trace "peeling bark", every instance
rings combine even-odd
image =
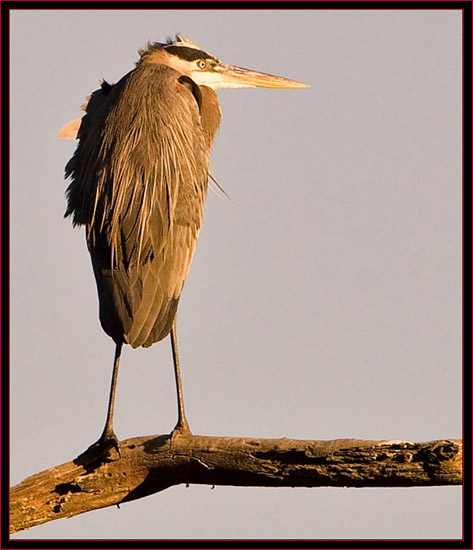
[[[419,443],[403,441],[373,441],[345,439],[323,441],[195,436],[174,436],[164,435],[133,438],[120,442],[120,455],[113,449],[106,460],[89,462],[82,457],[31,476],[10,490],[10,532],[14,533],[46,522],[141,498],[179,484],[199,484],[245,486],[298,487],[342,486],[351,487],[384,487],[454,485],[462,483],[462,441],[453,439]]]

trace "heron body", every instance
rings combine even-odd
[[[210,144],[218,127],[220,116],[218,102],[207,99],[216,93],[208,87],[201,96],[207,106],[202,110],[202,101],[188,79],[173,69],[157,64],[143,63],[114,86],[101,88],[101,99],[89,107],[79,134],[80,146],[66,169],[74,178],[69,190],[68,214],[74,214],[74,223],[84,223],[87,228],[87,240],[98,288],[101,323],[105,331],[116,343],[123,342],[135,347],[151,345],[169,335],[184,282],[187,277],[201,224],[207,186]]]
[[[80,122],[74,121],[60,130],[61,137],[77,137],[80,143],[66,167],[66,176],[72,179],[67,191],[68,204],[65,216],[72,216],[74,225],[84,225],[98,291],[101,324],[105,332],[115,341],[117,349],[107,425],[100,441],[114,436],[111,425],[115,382],[121,346],[125,344],[148,347],[164,338],[171,332],[179,400],[179,426],[185,424],[178,366],[175,324],[179,299],[190,267],[201,225],[206,194],[211,146],[220,122],[221,113],[215,88],[260,86],[282,88],[300,88],[308,86],[284,78],[226,65],[178,34],[174,42],[149,44],[147,49],[141,51],[137,66],[114,85],[104,82],[83,107],[86,113]]]

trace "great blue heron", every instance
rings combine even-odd
[[[85,225],[87,243],[97,284],[101,326],[115,342],[116,348],[106,424],[102,435],[92,448],[106,450],[119,445],[113,430],[113,412],[119,362],[123,344],[147,347],[165,338],[170,332],[178,401],[178,422],[172,434],[191,433],[185,415],[176,338],[176,320],[179,298],[189,270],[201,224],[209,174],[209,159],[212,142],[219,125],[221,114],[215,88],[228,87],[307,88],[305,84],[284,78],[224,64],[189,40],[177,35],[174,41],[150,44],[142,51],[135,68],[114,85],[103,82],[82,107],[87,112],[83,118],[66,124],[59,132],[59,137],[76,137],[80,140],[76,150],[66,167],[66,176],[73,178],[67,190],[68,205],[65,216],[73,215],[73,225]]]

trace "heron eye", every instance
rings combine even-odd
[[[206,68],[207,64],[205,60],[199,60],[197,64],[200,69],[202,69]]]

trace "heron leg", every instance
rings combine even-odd
[[[175,434],[191,434],[191,431],[185,415],[183,395],[182,384],[179,363],[176,329],[177,314],[173,322],[170,334],[171,336],[171,343],[173,358],[175,378],[177,391],[178,411],[178,421],[172,433]]]
[[[109,460],[109,451],[112,447],[120,454],[119,442],[113,430],[113,416],[116,390],[119,366],[122,347],[122,343],[116,343],[114,363],[110,392],[107,415],[105,426],[100,438],[83,453],[77,457],[76,462],[80,464],[85,464],[97,461],[102,461]]]
[[[118,441],[113,430],[113,418],[114,408],[119,366],[122,347],[122,342],[116,344],[114,363],[110,392],[106,421],[104,429],[99,441],[108,441],[112,440],[116,442],[114,446],[118,449]]]

